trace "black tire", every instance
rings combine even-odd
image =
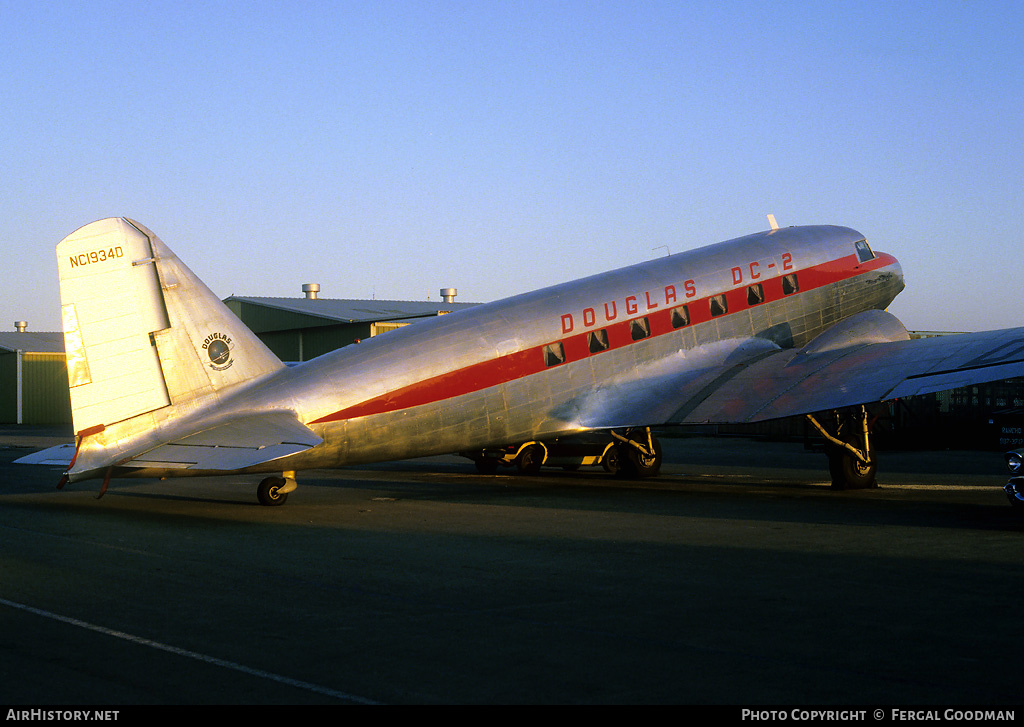
[[[605,453],[601,460],[601,464],[605,471],[613,475],[617,475],[622,468],[623,462],[622,451],[620,445],[612,445]]]
[[[829,460],[829,469],[832,481],[832,488],[842,490],[868,489],[877,487],[877,458],[872,455],[866,464],[848,449],[834,444],[828,444],[826,449]],[[865,446],[863,426],[855,415],[836,416],[835,437],[860,451]]]
[[[268,477],[260,482],[257,489],[257,498],[261,505],[268,506],[278,506],[282,505],[286,502],[288,495],[277,492],[285,483],[285,479],[280,477]]]
[[[631,445],[627,444],[617,445],[621,451],[619,476],[626,478],[645,478],[654,477],[659,474],[663,459],[662,448],[658,439],[651,435],[651,442],[653,446],[653,454],[648,455]],[[630,435],[630,438],[646,447],[647,441],[647,434],[642,430]]]
[[[660,443],[656,438],[652,437],[653,451],[653,455],[648,455],[633,447],[629,447],[627,451],[627,458],[632,475],[641,478],[654,477],[659,474],[663,459],[662,448]]]
[[[529,475],[535,475],[539,473],[544,459],[544,450],[540,445],[534,444],[526,447],[520,452],[515,461],[516,467],[520,474]]]
[[[1024,515],[1024,477],[1016,476],[1010,479],[1008,483],[1003,487],[1009,502],[1014,510],[1019,514]]]
[[[869,489],[877,487],[877,458],[871,457],[869,463],[864,463],[847,450],[837,447],[831,447],[829,454],[829,467],[833,488],[842,490]]]

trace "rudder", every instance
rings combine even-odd
[[[91,431],[162,408],[186,403],[281,368],[282,362],[148,229],[126,218],[111,218],[87,224],[61,241],[57,247],[63,321],[74,426],[76,433]]]

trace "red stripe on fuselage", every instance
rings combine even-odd
[[[686,299],[618,321],[588,326],[583,332],[570,334],[563,338],[432,377],[367,400],[317,419],[312,423],[324,423],[395,411],[436,402],[479,391],[563,365],[546,366],[542,352],[545,346],[557,343],[563,344],[566,364],[684,329],[672,327],[672,310],[685,305],[691,317],[686,328],[712,320],[709,302],[713,296]],[[860,264],[855,254],[819,265],[786,272],[798,274],[800,289],[794,296],[874,270],[893,264],[897,261],[890,255],[879,253],[874,260]],[[755,280],[764,287],[765,301],[752,305],[747,302],[748,283],[723,291],[728,303],[728,312],[722,318],[786,297],[783,293],[783,273],[774,277]],[[608,332],[608,348],[594,353],[589,352],[588,332],[602,329]],[[650,336],[634,342],[630,332],[631,321],[647,317],[650,327]]]

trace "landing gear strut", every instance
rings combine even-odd
[[[529,441],[521,444],[472,452],[463,452],[463,456],[473,460],[478,471],[483,474],[494,474],[500,466],[514,466],[520,474],[531,475],[538,473],[542,466],[559,467],[572,472],[583,466],[602,466],[607,473],[627,478],[644,478],[657,476],[663,461],[661,445],[648,427],[634,427],[616,431],[598,431],[541,441]]]
[[[829,468],[832,479],[832,487],[836,489],[865,489],[877,487],[876,475],[877,469],[877,460],[870,445],[870,427],[866,408],[862,407],[851,412],[832,411],[825,425],[818,422],[814,415],[807,415],[807,419],[822,435],[827,441],[826,450],[829,460]]]
[[[624,435],[612,430],[611,435],[620,442],[617,447],[621,450],[617,474],[626,477],[646,478],[655,476],[659,473],[663,458],[661,444],[653,435],[649,427],[629,429]]]

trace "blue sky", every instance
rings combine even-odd
[[[457,286],[461,301],[486,301],[764,229],[769,211],[783,225],[824,223],[852,226],[902,262],[908,287],[890,309],[912,329],[973,330],[1023,325],[1018,267],[1024,249],[1024,56],[1019,49],[1024,4],[1017,2],[432,2],[29,2],[0,0],[0,121],[3,173],[0,237],[6,256],[0,279],[0,330],[27,319],[32,330],[60,329],[54,245],[71,231],[101,217],[127,215],[152,229],[219,295],[299,296],[302,282],[319,282],[324,297],[437,300],[440,287]]]

